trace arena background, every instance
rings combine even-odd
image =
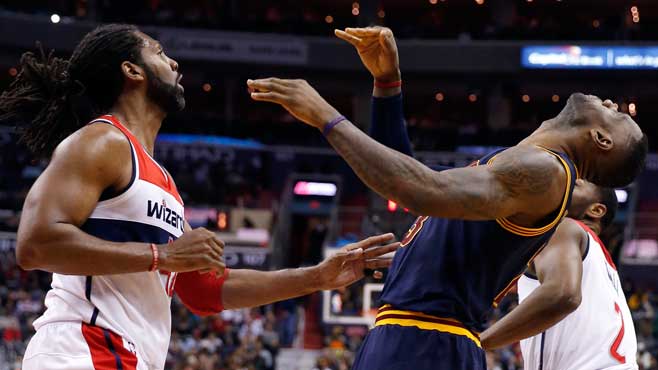
[[[83,34],[102,22],[133,22],[162,42],[168,54],[180,63],[188,103],[185,111],[167,118],[156,146],[157,159],[174,175],[185,202],[188,222],[216,230],[227,243],[226,259],[228,266],[270,269],[314,264],[337,247],[362,236],[391,230],[401,237],[414,216],[367,190],[317,131],[300,124],[278,106],[249,101],[245,79],[270,76],[305,78],[343,113],[367,131],[372,81],[352,47],[333,37],[333,28],[378,24],[391,27],[398,38],[404,82],[405,113],[414,149],[424,163],[462,165],[492,148],[514,144],[558,111],[570,93],[578,90],[614,100],[640,124],[651,140],[646,170],[634,184],[617,192],[622,208],[604,240],[617,248],[614,253],[634,317],[639,344],[640,369],[658,369],[658,329],[656,288],[658,284],[658,83],[658,3],[652,1],[514,0],[336,0],[332,1],[148,0],[4,0],[0,2],[0,89],[5,89],[16,75],[19,55],[39,41],[60,56],[67,56]],[[249,310],[228,311],[205,319],[195,316],[173,299],[173,330],[166,369],[347,369],[367,329],[380,286],[368,280],[341,291],[326,292]],[[24,272],[15,265],[15,233],[26,191],[48,163],[34,160],[17,140],[12,127],[0,128],[0,369],[20,369],[21,355],[33,331],[31,323],[41,312],[51,275],[41,272]],[[518,345],[487,354],[490,370],[523,369]],[[515,306],[516,296],[510,295],[491,320]]]

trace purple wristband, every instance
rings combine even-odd
[[[347,119],[343,115],[339,115],[339,116],[335,118],[324,126],[323,131],[323,136],[327,136],[332,129],[339,123]]]

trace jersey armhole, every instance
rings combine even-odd
[[[584,262],[586,258],[588,255],[590,247],[590,239],[589,235],[585,230],[585,235],[587,240],[586,245],[586,247],[584,252],[582,255],[582,261]]]
[[[517,225],[506,218],[500,218],[495,220],[502,228],[511,233],[525,237],[533,237],[541,235],[549,231],[558,225],[560,221],[564,218],[571,196],[575,181],[577,174],[573,173],[570,166],[565,159],[560,156],[559,154],[541,146],[536,146],[552,155],[559,160],[566,172],[566,186],[563,198],[559,211],[551,222],[542,227],[534,228],[525,227]],[[489,160],[492,161],[493,157]]]
[[[111,121],[103,119],[97,119],[86,124],[89,125],[96,123],[101,123],[108,124],[121,132],[125,136],[128,141],[130,147],[131,153],[131,161],[132,169],[131,178],[129,182],[122,190],[116,191],[108,187],[109,188],[104,189],[99,198],[99,202],[106,201],[119,196],[127,192],[134,183],[137,177],[137,166],[135,158],[135,151],[133,147],[132,143],[129,137],[120,129],[114,125]]]

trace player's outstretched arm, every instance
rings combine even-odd
[[[176,292],[186,306],[196,313],[203,314],[213,314],[225,309],[252,307],[306,295],[321,290],[334,289],[352,284],[364,277],[364,269],[380,269],[389,267],[393,258],[384,255],[396,251],[400,244],[392,241],[394,237],[391,233],[371,237],[346,246],[316,266],[275,271],[260,271],[244,269],[231,269],[227,276],[221,278],[213,277],[209,274],[189,273],[179,274],[176,283]],[[374,277],[381,278],[381,273],[376,272]]]
[[[557,323],[577,309],[581,301],[582,255],[583,246],[587,243],[587,235],[577,223],[566,217],[559,226],[555,234],[542,252],[535,258],[534,263],[540,286],[513,310],[481,334],[481,341],[484,349],[496,349],[539,334]]]
[[[398,249],[400,242],[393,242],[394,234],[381,234],[345,246],[338,252],[315,266],[310,267],[267,272],[251,270],[231,270],[231,276],[226,282],[222,296],[225,308],[251,307],[261,305],[305,295],[321,290],[335,289],[349,285],[363,278],[365,268],[374,270],[389,267],[393,258],[383,256]]]
[[[68,138],[58,146],[49,165],[30,190],[25,202],[19,227],[16,251],[18,264],[25,269],[39,269],[62,274],[81,275],[100,275],[148,271],[153,261],[153,253],[148,243],[118,243],[106,241],[85,233],[80,228],[91,214],[104,190],[110,188],[122,189],[130,182],[132,168],[125,163],[131,163],[131,153],[128,141],[120,131],[110,125],[96,124],[85,127]],[[223,245],[214,234],[206,230],[196,229],[171,244],[158,246],[160,257],[160,268],[170,271],[186,271],[204,269],[223,271],[224,266],[222,261]]]
[[[390,199],[418,215],[479,220],[493,219],[523,214],[532,224],[560,206],[566,187],[566,172],[555,157],[537,148],[528,146],[513,147],[498,155],[491,165],[454,169],[441,172],[434,171],[412,158],[389,148],[375,141],[347,120],[343,120],[327,133],[327,139],[365,184],[386,199]],[[280,104],[298,119],[321,130],[340,114],[330,105],[305,80],[287,80],[269,78],[261,80],[247,80],[252,99]]]
[[[371,119],[370,136],[377,141],[399,152],[412,156],[412,152],[403,113],[401,87],[397,82],[401,83],[401,77],[397,47],[391,30],[383,27],[368,27],[364,28],[347,28],[343,30],[335,30],[335,35],[354,46],[361,60],[374,79],[373,96],[371,106]]]

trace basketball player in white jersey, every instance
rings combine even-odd
[[[565,218],[548,244],[529,267],[527,272],[517,281],[520,305],[480,335],[485,349],[494,349],[520,341],[525,370],[599,370],[603,369],[630,370],[639,368],[636,361],[637,342],[632,317],[622,290],[619,275],[609,253],[597,235],[612,222],[617,206],[617,200],[613,189],[599,187],[583,180],[577,180],[568,216],[577,219]]]
[[[376,236],[348,246],[334,256],[313,267],[269,272],[225,269],[223,258],[223,243],[211,232],[201,228],[192,230],[184,218],[183,202],[169,173],[152,157],[156,136],[167,113],[181,110],[185,104],[177,63],[166,56],[158,42],[129,25],[105,25],[87,34],[76,48],[69,61],[26,52],[21,59],[21,72],[8,90],[0,96],[0,120],[25,121],[21,137],[35,154],[51,159],[50,163],[29,192],[22,213],[16,252],[19,265],[27,270],[38,269],[53,272],[52,288],[46,298],[47,311],[33,323],[37,331],[27,347],[23,362],[23,370],[50,370],[163,369],[171,331],[170,300],[175,292],[185,305],[198,314],[212,314],[227,308],[249,307],[347,285],[361,278],[365,268],[375,269],[388,266],[391,259],[379,257],[396,249],[397,243],[379,246],[392,238],[391,234]]]

